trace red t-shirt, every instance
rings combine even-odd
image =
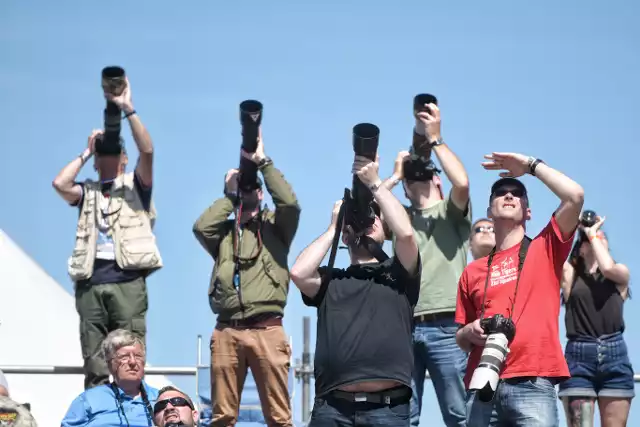
[[[573,238],[563,239],[554,215],[545,228],[531,241],[525,260],[519,283],[513,318],[516,328],[516,335],[510,346],[501,378],[509,378],[526,376],[569,377],[569,372],[559,339],[560,281],[564,263],[571,249]],[[489,282],[485,307],[485,318],[499,313],[508,318],[514,294],[518,271],[520,243],[512,247],[495,253],[491,266],[492,272]],[[469,264],[462,273],[459,283],[455,320],[458,324],[465,325],[472,322],[480,317],[486,277],[488,257],[484,257]],[[479,362],[483,348],[475,346],[470,354],[465,377],[465,383],[468,388],[472,375]]]

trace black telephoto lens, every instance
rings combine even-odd
[[[379,140],[379,129],[376,125],[368,123],[360,123],[353,127],[353,145],[354,153],[359,156],[363,156],[375,162]]]
[[[374,224],[376,214],[373,208],[373,195],[367,186],[362,182],[358,176],[354,174],[351,194],[353,206],[349,215],[347,215],[347,223],[352,226],[355,232],[359,233]],[[375,125],[368,123],[360,123],[353,127],[353,150],[356,155],[365,157],[372,161],[375,161],[379,142],[379,128]]]
[[[117,66],[109,66],[102,69],[102,86],[104,91],[109,93],[115,96],[118,96],[122,94],[126,86],[125,74],[125,70],[121,67]]]
[[[254,100],[245,100],[240,105],[240,123],[241,121],[243,139],[242,142],[242,148],[249,153],[255,152],[257,146],[258,130],[262,120],[263,106],[261,102]]]
[[[246,100],[241,102],[239,107],[240,113],[240,119],[242,130],[242,149],[248,153],[254,153],[257,148],[259,132],[259,128],[261,124],[263,111],[263,106],[261,102],[254,100]],[[239,186],[240,190],[244,192],[249,192],[259,187],[257,173],[257,165],[252,161],[242,157],[240,161]]]
[[[121,126],[121,111],[117,105],[112,102],[108,102],[104,111],[104,134],[102,138],[96,139],[96,144],[95,149],[97,154],[104,155],[120,155],[122,151],[122,148],[120,140]]]
[[[593,226],[596,222],[596,219],[597,215],[595,211],[591,210],[585,210],[582,214],[580,220],[581,224],[585,227],[589,227]]]
[[[413,106],[414,112],[421,112],[423,111],[430,112],[429,108],[424,105],[432,103],[438,105],[437,99],[434,95],[428,94],[419,94],[414,97]]]

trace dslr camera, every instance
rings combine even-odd
[[[580,218],[580,222],[582,226],[587,227],[592,227],[596,222],[597,215],[595,211],[591,210],[584,210]]]
[[[121,154],[123,150],[123,141],[120,136],[121,130],[121,110],[115,103],[108,101],[104,110],[104,134],[95,141],[95,153],[101,155],[109,155],[116,156]],[[104,92],[117,96],[121,95],[126,87],[125,72],[123,68],[116,66],[109,66],[102,69],[102,87]]]
[[[579,230],[578,236],[576,240],[569,256],[569,262],[576,268],[578,264],[578,259],[580,255],[580,248],[584,241],[588,240],[586,235],[583,230]],[[589,227],[593,226],[596,222],[597,215],[595,211],[591,210],[585,210],[581,215],[579,221],[581,225],[585,227]]]
[[[493,398],[497,389],[501,372],[507,355],[509,351],[509,345],[515,336],[516,330],[515,323],[509,318],[505,318],[502,314],[497,314],[492,317],[481,319],[480,325],[487,337],[478,367],[474,371],[470,382],[469,389],[477,391],[478,398],[483,402],[490,402]]]
[[[412,146],[410,149],[410,155],[404,160],[403,164],[404,176],[407,181],[428,182],[433,178],[434,173],[439,173],[440,171],[431,159],[431,148],[424,138],[414,136]],[[414,114],[424,111],[430,112],[429,107],[424,105],[432,103],[437,105],[437,98],[430,94],[419,94],[414,97],[413,106]]]

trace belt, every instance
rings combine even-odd
[[[327,395],[354,403],[362,403],[360,402],[383,404],[389,405],[399,403],[405,403],[409,401],[412,393],[410,388],[404,386],[375,392],[348,392],[340,390],[333,390]]]
[[[413,317],[415,323],[437,322],[443,320],[449,320],[455,317],[455,311],[447,311],[445,312],[440,312],[425,314]]]
[[[218,320],[217,323],[218,325],[226,327],[239,328],[263,328],[275,326],[282,326],[282,318],[273,316],[274,317],[266,317],[261,316],[259,317],[231,320]]]

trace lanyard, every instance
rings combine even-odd
[[[525,235],[521,243],[519,251],[519,261],[518,270],[515,289],[510,312],[509,315],[509,319],[512,319],[520,279],[525,260],[531,241],[531,239]],[[496,250],[495,245],[488,257],[487,267],[488,269],[485,281],[484,292],[482,303],[480,320],[484,319],[486,298],[489,282],[489,278],[491,274],[491,266]]]

